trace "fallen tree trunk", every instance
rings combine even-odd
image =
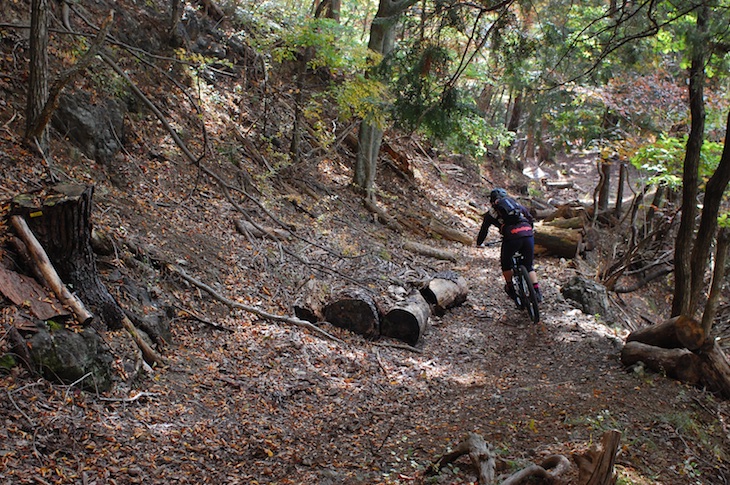
[[[474,237],[459,230],[451,227],[436,219],[432,218],[429,225],[430,230],[445,239],[462,243],[467,246],[470,246],[474,244]]]
[[[580,230],[561,228],[542,223],[535,225],[535,234],[534,238],[537,252],[540,248],[545,252],[559,257],[570,258],[574,258],[580,253],[583,236]]]
[[[654,372],[663,373],[670,377],[692,385],[698,384],[702,380],[703,367],[700,357],[686,349],[673,348],[667,349],[636,341],[626,342],[621,352],[621,363],[627,367],[641,362]]]
[[[467,300],[468,288],[466,281],[463,277],[452,271],[449,271],[441,273],[437,273],[420,292],[428,303],[435,305],[437,313],[442,313],[447,309],[460,305]]]
[[[627,342],[639,342],[666,349],[679,348],[686,348],[693,351],[700,349],[705,342],[707,337],[702,327],[701,323],[689,317],[680,315],[658,324],[640,328],[630,334],[627,338]]]
[[[369,293],[359,289],[351,289],[343,292],[323,309],[323,316],[326,321],[338,327],[343,328],[364,336],[368,338],[372,338],[380,334],[380,312],[374,299]]]
[[[413,252],[438,259],[456,262],[457,258],[454,253],[411,241],[407,241],[404,245],[404,249]]]
[[[428,303],[419,291],[412,291],[404,301],[398,303],[386,313],[382,322],[380,331],[382,335],[400,340],[412,346],[415,345],[425,332],[430,315],[430,308]]]

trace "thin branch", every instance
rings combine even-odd
[[[169,263],[165,266],[172,272],[179,275],[186,281],[207,292],[217,300],[232,308],[240,309],[254,314],[263,318],[279,322],[283,322],[306,328],[326,338],[342,344],[346,343],[345,342],[312,324],[299,318],[277,315],[269,313],[252,306],[247,305],[231,300],[220,294],[206,284],[190,276],[182,269]]]

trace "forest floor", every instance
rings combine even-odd
[[[12,197],[43,186],[51,169],[65,181],[95,185],[93,224],[115,244],[113,253],[98,260],[103,281],[123,305],[128,286],[142,286],[162,307],[173,309],[172,340],[162,353],[169,363],[103,394],[50,383],[18,367],[0,377],[0,484],[351,484],[474,484],[477,478],[465,457],[431,477],[424,474],[427,467],[473,432],[482,436],[497,454],[501,479],[552,454],[582,454],[614,428],[622,434],[615,467],[623,484],[729,484],[730,404],[706,392],[650,372],[623,368],[618,357],[629,327],[667,318],[669,293],[665,282],[656,283],[641,293],[612,298],[615,313],[607,316],[584,315],[559,290],[575,274],[594,275],[593,255],[574,261],[539,255],[536,265],[545,297],[541,307],[542,323],[534,325],[505,298],[496,247],[482,248],[436,238],[428,228],[434,218],[475,237],[492,183],[512,186],[508,173],[493,163],[470,163],[448,154],[439,154],[410,139],[386,132],[386,140],[409,160],[410,176],[394,168],[391,162],[379,164],[378,199],[388,213],[411,223],[400,232],[383,225],[366,210],[350,186],[352,159],[320,157],[285,174],[245,177],[219,152],[200,161],[232,183],[240,174],[258,203],[235,192],[236,206],[221,193],[220,185],[183,160],[159,127],[136,114],[127,119],[123,162],[105,166],[88,159],[55,133],[51,160],[35,158],[22,143],[24,76],[13,70],[16,44],[9,35],[1,45],[4,51],[0,106],[1,260],[10,264],[8,213]],[[354,284],[381,291],[446,270],[456,271],[469,283],[467,302],[430,319],[429,328],[413,352],[384,339],[370,340],[324,323],[320,327],[340,341],[288,323],[278,323],[227,305],[152,261],[160,262],[173,263],[226,298],[279,315],[292,315],[292,304],[315,280],[324,279],[323,293],[334,283]],[[596,183],[592,157],[587,155],[540,168],[575,180],[574,189],[550,190],[537,184],[529,186],[545,199],[569,201],[589,196]],[[241,207],[265,226],[288,225],[296,236],[282,242],[246,237],[235,230]],[[405,251],[404,241],[413,240],[455,253],[457,262],[437,260]],[[222,137],[228,127],[208,112],[209,138]],[[259,106],[248,100],[230,108],[258,116]],[[107,342],[130,341],[124,332],[106,332]],[[148,258],[132,255],[131,247],[154,249]],[[227,330],[189,317],[190,312]]]
[[[542,323],[533,325],[504,298],[496,249],[441,242],[459,255],[457,264],[420,260],[426,270],[452,269],[469,281],[468,301],[432,319],[417,353],[371,341],[329,325],[322,327],[345,343],[334,342],[300,328],[263,320],[242,311],[232,312],[213,299],[164,272],[144,281],[174,306],[189,308],[232,331],[227,333],[191,319],[173,319],[174,340],[164,353],[170,364],[108,395],[96,395],[39,380],[20,369],[0,377],[5,391],[0,396],[0,483],[149,483],[262,483],[340,484],[475,483],[476,479],[465,457],[432,478],[424,475],[425,468],[473,432],[490,442],[504,467],[502,477],[553,454],[583,453],[611,428],[623,433],[616,464],[624,484],[727,484],[730,407],[707,393],[655,374],[627,371],[618,360],[625,333],[620,322],[583,314],[561,296],[560,286],[578,271],[574,262],[540,256],[537,267],[545,297]],[[124,234],[156,245],[201,280],[213,284],[223,295],[270,309],[278,303],[284,315],[295,293],[279,269],[252,267],[257,247],[233,231],[231,209],[202,189],[176,208],[156,208],[164,218],[144,210],[143,182],[130,189],[133,194],[118,192],[100,177],[95,218],[102,228],[124,227]],[[328,237],[356,241],[366,234],[391,251],[391,269],[416,268],[420,261],[387,241],[396,239],[390,231],[369,219],[345,185],[331,185],[327,193],[338,209],[330,209],[331,221],[348,212],[347,233]],[[462,179],[446,181],[425,164],[419,169],[433,171],[427,199],[408,198],[409,205],[453,200],[470,170],[461,171]],[[4,173],[19,175],[4,182],[4,193],[12,195],[10,180],[20,181],[27,170],[2,157]],[[111,288],[122,270],[118,264],[101,265]],[[476,234],[478,220],[464,221]],[[125,339],[123,334],[110,333],[107,339]],[[251,295],[274,294],[269,301]],[[260,270],[267,281],[255,280]]]

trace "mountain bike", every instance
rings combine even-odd
[[[515,301],[519,310],[526,310],[530,318],[533,323],[538,323],[540,320],[537,295],[529,277],[529,272],[524,264],[524,256],[518,251],[512,256],[512,262],[513,284],[517,294]],[[502,241],[491,241],[484,243],[484,246],[494,246],[499,245]]]
[[[513,256],[512,261],[513,279],[513,283],[517,293],[516,304],[522,310],[526,310],[530,318],[533,323],[538,323],[540,320],[537,295],[533,285],[529,277],[529,273],[523,262],[523,256],[520,252],[516,252]]]

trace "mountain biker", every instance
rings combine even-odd
[[[504,279],[506,283],[504,289],[511,299],[516,300],[517,293],[513,283],[512,256],[519,251],[523,256],[525,266],[528,270],[530,280],[533,285],[538,301],[542,301],[542,294],[533,265],[534,257],[534,238],[533,225],[534,219],[528,210],[509,196],[504,188],[495,188],[490,193],[491,208],[483,216],[483,221],[476,242],[478,246],[482,245],[487,235],[489,228],[493,225],[499,228],[502,238],[500,261]]]

